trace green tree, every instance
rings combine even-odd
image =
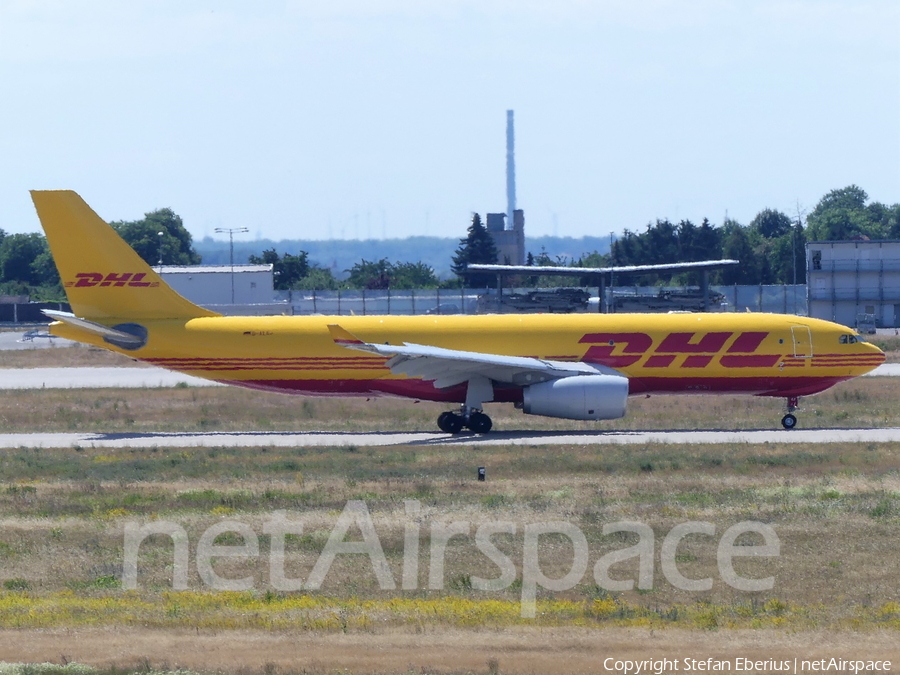
[[[771,263],[775,283],[792,284],[796,282],[802,284],[806,280],[805,231],[799,222],[793,224],[789,232],[777,238],[772,240]]]
[[[832,190],[823,197],[817,205],[814,213],[829,210],[837,209],[850,210],[850,211],[863,209],[868,198],[867,193],[861,188],[854,184],[844,188]]]
[[[339,283],[334,277],[330,269],[321,267],[315,264],[310,266],[307,275],[296,284],[294,288],[301,290],[337,290],[339,287]]]
[[[793,224],[790,218],[785,214],[773,209],[767,208],[758,213],[750,223],[750,227],[756,229],[764,238],[769,239],[780,237],[790,232]]]
[[[536,274],[534,275],[521,276],[515,275],[505,277],[504,284],[510,287],[522,287],[556,288],[576,285],[575,276],[561,275]],[[576,265],[565,256],[558,256],[554,260],[547,252],[543,245],[540,252],[537,256],[530,252],[526,256],[526,266],[548,267],[563,267]]]
[[[201,257],[194,249],[191,235],[184,226],[182,220],[171,209],[165,208],[146,213],[144,219],[136,221],[117,221],[110,223],[123,239],[150,265],[156,265],[161,258],[164,265],[198,265],[201,261]]]
[[[617,238],[611,246],[610,259],[611,266],[624,266],[640,264],[645,260],[644,249],[644,242],[642,236],[626,229],[621,237]]]
[[[274,286],[275,290],[287,290],[296,288],[298,283],[308,275],[309,271],[308,255],[306,251],[300,251],[298,255],[285,253],[280,257],[274,248],[263,251],[262,256],[250,255],[248,259],[251,264],[269,264],[273,265]]]
[[[878,202],[873,202],[865,207],[871,222],[877,223],[882,233],[883,232],[885,237],[893,239],[900,238],[900,204],[896,204],[888,206]]]
[[[897,205],[889,207],[876,203],[865,206],[869,195],[855,184],[842,189],[833,190],[821,199],[807,220],[807,236],[809,241],[827,241],[848,240],[860,237],[879,239],[888,237],[895,226],[898,209]]]
[[[346,281],[349,287],[360,289],[387,289],[391,287],[391,281],[392,265],[386,257],[378,261],[368,261],[364,259],[357,263],[347,271],[349,275]]]
[[[573,264],[574,267],[591,268],[601,268],[609,266],[609,256],[595,251],[593,252],[584,254],[577,260]],[[586,287],[590,287],[598,285],[600,279],[595,275],[585,275],[578,277],[577,282],[579,286]]]
[[[655,225],[648,225],[646,230],[647,244],[644,248],[647,259],[646,264],[663,264],[677,262],[679,249],[677,228],[667,219],[656,221]]]
[[[391,288],[404,289],[414,289],[437,288],[440,283],[432,267],[422,262],[406,262],[394,264],[391,271]]]
[[[57,297],[61,297],[64,295],[58,270],[49,248],[44,239],[44,249],[35,257],[30,266],[33,278],[38,286],[51,291],[50,295]]]
[[[391,263],[386,257],[378,261],[368,261],[364,259],[357,263],[349,270],[349,276],[346,282],[349,287],[364,289],[406,289],[435,288],[440,285],[432,267],[420,262]]]
[[[694,236],[694,243],[696,250],[702,254],[696,259],[720,259],[723,257],[722,250],[722,241],[720,229],[713,227],[707,218],[704,218],[700,226]]]
[[[483,224],[479,214],[474,213],[466,237],[462,239],[452,259],[451,269],[467,285],[471,287],[496,287],[496,275],[491,273],[483,274],[465,274],[466,269],[469,264],[494,264],[498,262],[498,252],[492,237]]]
[[[747,230],[734,220],[727,220],[723,226],[722,245],[723,258],[739,260],[740,264],[727,267],[722,271],[722,280],[724,284],[755,284],[760,283],[760,277],[757,256]]]
[[[44,283],[53,283],[58,282],[58,275],[54,275],[41,267],[35,268],[34,263],[43,254],[49,255],[46,239],[41,235],[32,232],[31,234],[13,234],[5,236],[0,247],[0,281],[9,282],[19,282],[32,286],[38,286]]]

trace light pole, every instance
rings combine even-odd
[[[159,240],[158,238],[159,244],[159,253],[158,266],[160,273],[163,262],[163,238],[165,234],[163,231],[159,231],[158,233]]]
[[[242,227],[237,228],[214,228],[216,233],[229,233],[230,253],[231,281],[231,304],[235,305],[234,276],[233,240],[233,235],[236,233],[244,233],[249,232],[248,228]]]

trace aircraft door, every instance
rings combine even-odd
[[[792,326],[791,329],[794,352],[794,356],[800,358],[812,358],[813,354],[811,332],[808,326]]]

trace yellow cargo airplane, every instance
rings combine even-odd
[[[511,402],[528,414],[582,420],[623,418],[629,394],[743,394],[786,398],[787,410],[781,424],[788,430],[796,425],[795,409],[800,396],[811,395],[868,372],[884,362],[884,353],[848,328],[826,321],[779,314],[555,314],[454,316],[322,316],[226,317],[191,303],[171,289],[77,194],[71,191],[35,191],[31,194],[74,313],[49,312],[52,334],[112,350],[149,363],[202,378],[255,389],[316,396],[390,395],[460,404],[460,412],[443,412],[436,423],[444,432],[488,432],[493,424],[483,410],[484,402]]]

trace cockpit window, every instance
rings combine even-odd
[[[839,341],[840,344],[847,344],[848,342],[848,335],[845,334],[840,336]]]
[[[863,338],[859,336],[845,334],[840,336],[839,341],[840,344],[854,344],[858,342],[864,342]]]

